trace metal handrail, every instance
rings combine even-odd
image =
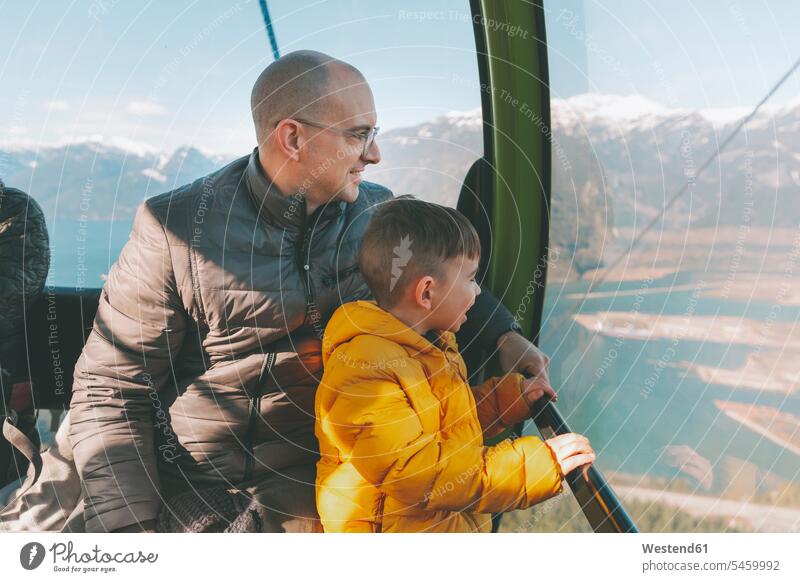
[[[610,485],[593,464],[584,474],[584,469],[579,467],[569,473],[565,478],[588,521],[596,533],[638,533],[638,529]],[[548,439],[556,436],[573,432],[553,403],[545,398],[540,398],[533,406],[533,420],[544,438]]]

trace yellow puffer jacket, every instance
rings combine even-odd
[[[490,513],[526,508],[561,492],[560,473],[550,448],[538,438],[527,436],[491,447],[484,446],[484,439],[530,415],[520,391],[521,375],[512,374],[471,389],[452,333],[443,332],[435,345],[372,302],[359,301],[340,306],[328,324],[323,342],[324,375],[316,395],[316,430],[321,452],[316,482],[318,508],[325,532],[487,532],[491,530]]]

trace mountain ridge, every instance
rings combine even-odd
[[[800,198],[795,194],[800,182],[800,112],[800,101],[764,106],[703,175],[697,175],[701,166],[748,111],[742,108],[702,109],[698,110],[670,107],[638,95],[583,94],[564,99],[553,99],[551,105],[553,157],[551,243],[577,259],[573,267],[579,272],[602,264],[603,249],[613,240],[616,226],[637,229],[657,215],[671,197],[688,183],[689,189],[665,216],[663,226],[668,230],[726,225],[794,226],[800,211]],[[167,152],[121,138],[89,136],[72,143],[40,148],[0,147],[0,175],[7,183],[26,190],[40,202],[49,218],[90,220],[130,220],[145,198],[173,189],[217,169],[238,156],[210,153],[189,145]],[[378,137],[384,162],[368,168],[366,178],[387,186],[398,194],[411,193],[440,204],[455,205],[468,167],[483,154],[481,108],[466,111],[452,111],[417,125],[390,130]],[[531,131],[542,131],[541,123],[531,119]]]

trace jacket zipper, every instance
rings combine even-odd
[[[304,319],[304,325],[308,315],[308,305],[311,293],[310,286],[310,262],[308,254],[308,248],[310,240],[310,233],[307,226],[304,226],[304,231],[301,245],[298,249],[296,257],[296,261],[301,273],[301,279],[303,286],[306,303],[306,311]]]
[[[311,276],[309,250],[311,230],[306,226],[302,244],[297,255],[297,260],[298,266],[302,272],[301,279],[303,282],[306,304],[306,310],[303,325],[311,323],[315,333],[318,337],[322,338],[321,321],[321,314],[316,303],[316,292],[313,280]]]
[[[276,357],[276,353],[269,353],[260,372],[255,394],[251,397],[247,431],[245,438],[246,457],[243,481],[247,481],[252,478],[254,463],[253,443],[257,417],[260,413],[260,404],[262,396],[262,389],[264,378],[272,368]],[[309,311],[316,310],[314,285],[310,275],[310,262],[308,262],[308,249],[310,242],[310,230],[306,228],[303,237],[303,241],[296,258],[299,268],[305,273],[301,274],[304,289],[306,304],[306,311],[304,319],[304,325],[309,317]]]
[[[245,438],[245,446],[246,450],[245,465],[243,481],[248,481],[252,476],[254,464],[254,442],[256,423],[257,419],[260,414],[260,404],[262,396],[263,384],[265,376],[272,370],[276,357],[276,353],[270,352],[266,357],[258,378],[255,392],[251,397],[249,404],[249,409],[248,426]]]

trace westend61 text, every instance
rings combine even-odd
[[[665,545],[642,544],[643,553],[670,553],[675,554],[692,553],[708,553],[708,549],[707,544],[703,544],[695,543],[696,544],[680,545],[673,545],[669,544]]]

